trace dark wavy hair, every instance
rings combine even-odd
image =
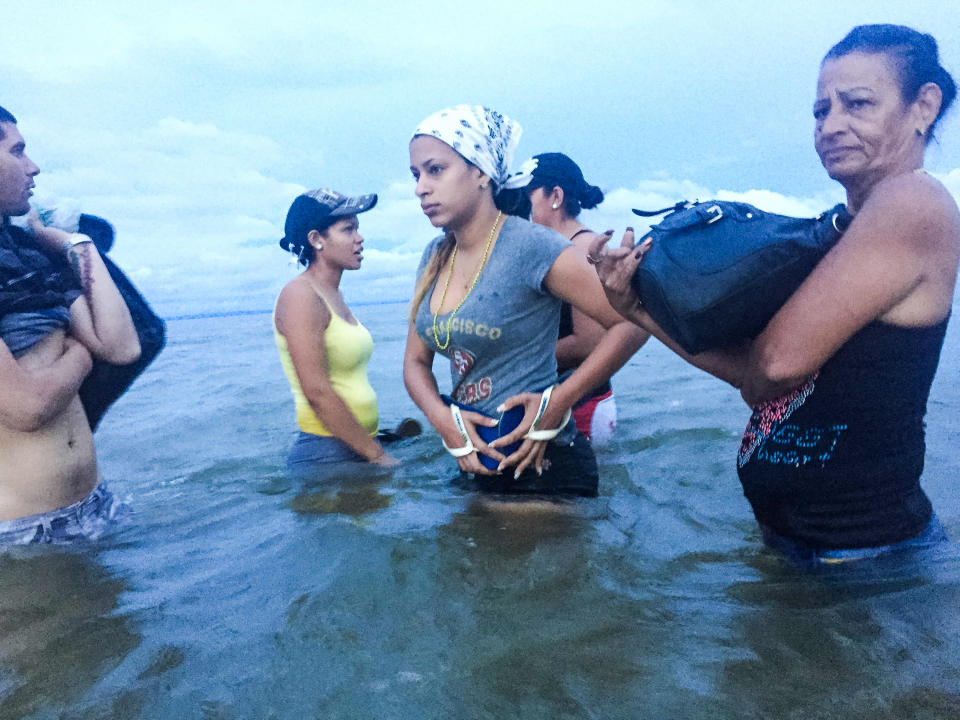
[[[889,58],[896,72],[902,99],[907,103],[915,101],[922,86],[929,82],[939,86],[943,96],[939,113],[927,131],[927,143],[933,138],[933,132],[942,117],[954,102],[957,90],[955,82],[950,74],[940,63],[938,45],[932,36],[905,26],[889,24],[872,24],[854,27],[843,39],[831,48],[825,56],[823,62],[855,52],[882,54]]]

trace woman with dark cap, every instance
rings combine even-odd
[[[535,165],[527,191],[531,208],[531,220],[556,231],[568,239],[585,255],[597,234],[586,227],[578,218],[581,210],[594,208],[604,200],[604,194],[599,187],[587,183],[579,166],[564,153],[552,152],[534,156]],[[594,320],[568,303],[562,302],[559,336],[556,348],[558,368],[561,374],[575,370],[587,356],[603,334],[603,328]],[[573,414],[577,429],[590,440],[593,447],[600,447],[611,441],[616,425],[616,406],[609,376],[601,384],[591,390],[574,405]],[[626,361],[638,347],[632,346],[624,349]]]
[[[293,254],[307,268],[281,290],[273,315],[274,333],[284,370],[294,396],[300,433],[288,455],[288,469],[309,474],[319,465],[349,461],[394,465],[397,461],[386,453],[376,438],[379,420],[376,395],[368,380],[366,368],[373,349],[372,337],[352,314],[338,289],[343,271],[359,269],[362,259],[363,240],[358,231],[358,215],[374,207],[378,199],[375,193],[351,198],[332,190],[318,189],[297,196],[288,212],[281,247]]]
[[[645,246],[633,247],[632,231],[626,234],[620,249],[604,250],[600,241],[590,248],[612,304],[623,314],[658,337],[688,361],[739,388],[753,412],[740,447],[737,472],[767,544],[812,567],[925,548],[946,538],[920,482],[925,453],[924,416],[951,309],[960,255],[960,213],[947,188],[923,170],[925,150],[940,119],[955,99],[957,85],[941,65],[935,39],[902,25],[857,26],[827,53],[821,64],[813,108],[815,148],[828,175],[844,187],[852,222],[842,237],[755,339],[735,348],[687,355],[657,327],[631,290],[630,278],[643,257]]]

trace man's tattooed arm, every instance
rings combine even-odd
[[[94,277],[92,266],[91,253],[98,252],[94,246],[90,243],[83,243],[83,244],[71,247],[67,250],[67,259],[77,278],[78,278],[85,293],[90,291],[94,283]]]

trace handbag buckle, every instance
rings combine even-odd
[[[711,224],[721,219],[723,215],[723,211],[719,205],[713,205],[705,210],[706,213],[716,213],[716,215],[708,220],[706,224]]]

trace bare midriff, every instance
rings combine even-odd
[[[28,432],[11,429],[0,423],[0,522],[49,511],[81,501],[96,485],[98,474],[92,434],[79,398],[76,394],[66,408],[39,429]],[[23,368],[30,369],[47,367],[64,354],[64,332],[57,331],[44,338],[17,360]]]

